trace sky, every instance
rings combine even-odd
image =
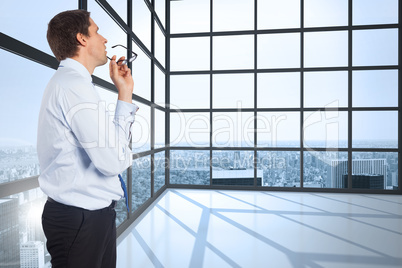
[[[36,144],[36,124],[42,93],[53,72],[55,71],[0,49],[0,55],[3,61],[1,74],[0,107],[0,144]],[[304,67],[315,67],[348,66],[348,31],[305,33],[304,39],[304,51],[300,51],[300,33],[262,34],[257,37],[257,67],[265,69],[291,67],[300,68],[300,54],[304,52]],[[54,1],[47,0],[39,6],[32,1],[24,0],[18,17],[14,15],[15,5],[10,1],[1,1],[0,31],[10,36],[52,55],[45,36],[48,22],[57,12],[77,8],[77,1],[70,0]],[[353,71],[353,101],[354,107],[396,107],[398,90],[397,70],[383,70],[379,71]],[[397,65],[398,29],[353,31],[353,66]],[[304,107],[347,107],[348,101],[347,89],[348,77],[345,71],[329,72],[306,72],[304,78]],[[300,72],[283,73],[262,73],[257,75],[257,108],[300,108]],[[212,108],[254,108],[254,76],[250,74],[217,74],[212,77],[213,94],[212,99]],[[213,37],[213,56],[212,69],[217,70],[254,69],[254,35]],[[171,38],[171,71],[198,70],[210,70],[210,37]],[[171,104],[178,108],[210,108],[210,90],[209,75],[179,75],[171,77]],[[171,33],[209,32],[209,0],[171,1]],[[254,30],[254,0],[235,1],[214,0],[213,31]],[[353,112],[353,139],[397,139],[397,111]],[[298,0],[260,1],[258,3],[258,18],[257,29],[279,29],[300,27],[300,8]],[[305,27],[348,25],[347,0],[305,0]],[[398,0],[353,0],[353,25],[387,23],[397,23]],[[95,2],[91,0],[88,5],[91,15],[100,28],[100,33],[108,39],[108,55],[125,52],[109,49],[113,44],[125,44],[125,34]],[[134,93],[150,101],[150,75],[151,61],[134,42],[133,49],[139,56],[133,64],[133,74],[135,81]],[[143,1],[135,0],[134,5],[134,31],[150,50],[150,32],[149,14]],[[278,123],[277,139],[287,140],[295,136],[288,134],[300,131],[292,122],[297,122],[298,118],[283,120]],[[156,68],[156,87],[155,100],[162,105],[165,97],[163,72]],[[156,26],[156,57],[163,65],[165,61],[163,35]],[[332,125],[337,124],[340,137],[344,137],[347,118],[342,112],[328,119]],[[311,139],[322,139],[325,135],[325,121],[313,126],[307,132]],[[163,116],[159,111],[156,135],[157,141],[163,142],[164,123]],[[120,0],[107,1],[126,20],[126,8]],[[171,133],[174,129],[198,127],[200,120],[191,120],[186,127],[172,119]],[[94,74],[110,82],[107,65],[96,69]],[[139,111],[139,116],[145,121],[150,119],[150,109],[145,107]],[[144,130],[137,142],[146,144],[149,131]],[[242,120],[235,122],[234,132],[248,128],[241,124]],[[157,12],[162,13],[164,0],[157,0],[156,5]],[[272,120],[272,114],[258,113],[262,120]],[[216,125],[212,131],[222,131]],[[231,10],[226,8],[230,2]],[[324,113],[319,118],[326,118]]]

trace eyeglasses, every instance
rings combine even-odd
[[[115,45],[110,48],[114,48],[119,46],[124,48],[132,53],[132,57],[130,57],[127,61],[127,59],[120,61],[122,60],[118,60],[116,63],[122,62],[122,65],[124,65],[128,63],[128,62],[132,62],[136,59],[138,55],[134,52],[125,47],[125,46],[118,44],[119,45]],[[112,59],[107,56],[108,59],[111,60],[112,60]]]

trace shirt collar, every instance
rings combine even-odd
[[[64,67],[73,69],[76,71],[86,79],[90,82],[92,82],[92,77],[88,70],[86,69],[84,65],[83,65],[79,62],[71,58],[66,58],[66,59],[61,61],[59,67]]]

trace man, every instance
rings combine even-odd
[[[124,194],[118,175],[132,164],[129,145],[131,127],[138,107],[131,102],[134,84],[130,69],[126,66],[116,62],[116,56],[112,57],[109,66],[111,78],[118,91],[118,97],[114,119],[110,118],[92,83],[91,75],[96,67],[107,63],[106,46],[107,40],[98,33],[98,27],[90,17],[90,13],[83,10],[73,10],[60,13],[49,22],[47,36],[49,44],[55,56],[60,62],[59,68],[49,82],[43,96],[39,117],[37,149],[41,170],[39,181],[40,187],[49,198],[45,205],[42,218],[42,224],[47,240],[47,247],[51,257],[52,267],[116,267],[116,247],[115,204]],[[117,62],[124,60],[123,56]]]

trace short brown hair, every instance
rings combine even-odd
[[[70,11],[65,11],[58,14],[52,18],[48,25],[47,35],[47,39],[50,47],[58,61],[64,60],[68,57],[75,56],[78,50],[79,43],[76,36],[79,33],[89,37],[89,33],[88,29],[90,25],[90,12],[83,10],[68,10]]]

